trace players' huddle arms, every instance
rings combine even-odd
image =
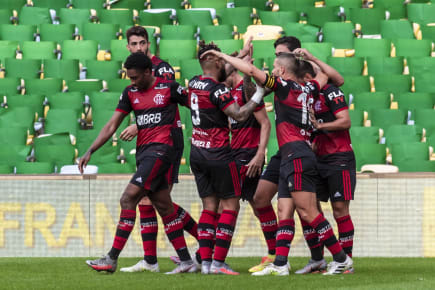
[[[120,201],[121,213],[112,247],[108,253],[99,259],[85,261],[95,271],[116,272],[118,258],[135,224],[137,207],[140,213],[140,226],[143,243],[144,258],[131,267],[121,268],[122,272],[159,271],[156,252],[157,212],[162,218],[166,233],[178,256],[170,257],[177,267],[165,274],[190,273],[238,275],[225,261],[230,247],[238,216],[240,199],[248,201],[260,223],[268,248],[268,255],[262,258],[261,263],[248,270],[255,276],[272,275],[289,275],[290,267],[288,256],[294,235],[294,216],[295,210],[301,221],[304,235],[311,252],[311,258],[305,267],[294,273],[299,274],[322,272],[327,275],[353,272],[352,252],[354,227],[349,212],[349,202],[353,199],[356,180],[355,161],[349,138],[350,118],[344,96],[338,87],[343,84],[343,79],[338,72],[301,47],[299,40],[293,37],[282,37],[274,43],[276,55],[271,75],[252,65],[252,39],[247,40],[241,52],[226,55],[213,43],[199,42],[198,58],[203,73],[190,79],[187,91],[174,81],[174,71],[170,65],[150,53],[147,31],[139,25],[127,30],[127,49],[132,53],[123,64],[132,83],[123,92],[114,114],[85,154],[80,158],[79,169],[82,173],[94,153],[114,134],[126,115],[133,111],[137,122],[123,131],[119,138],[130,141],[137,136],[136,162],[137,170],[122,194]],[[203,208],[198,223],[181,207],[172,201],[170,193],[173,184],[178,182],[178,172],[184,145],[178,109],[178,105],[189,107],[193,124],[190,162]],[[262,98],[270,92],[274,93],[275,120],[279,150],[269,161],[263,172],[265,153],[271,127]],[[319,202],[330,200],[339,233],[338,240],[323,214]],[[197,239],[200,248],[191,257],[182,232],[186,231]],[[278,220],[270,201],[278,192]],[[324,245],[331,253],[334,260],[327,264],[323,256]]]

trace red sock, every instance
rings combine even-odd
[[[276,244],[276,258],[274,264],[278,266],[282,266],[287,264],[290,247],[292,241],[294,237],[294,229],[295,223],[293,219],[288,219],[284,220],[279,220],[279,226],[277,231]]]
[[[177,204],[173,202],[174,209],[177,213],[180,218],[181,218],[183,225],[183,229],[193,236],[197,241],[198,239],[198,226],[196,222],[187,211]]]
[[[113,259],[117,259],[120,253],[124,247],[132,230],[133,230],[136,217],[136,210],[128,210],[122,209],[120,215],[120,219],[117,228],[113,244],[111,249],[108,255]]]
[[[278,228],[277,223],[277,219],[276,215],[272,206],[268,206],[263,208],[257,208],[258,216],[261,226],[267,245],[269,254],[274,255],[276,251],[276,233]]]
[[[172,244],[178,255],[181,261],[186,261],[191,259],[190,255],[187,248],[183,233],[183,225],[180,218],[178,216],[176,211],[169,215],[162,218],[163,222],[165,226],[165,232],[168,238]]]
[[[206,261],[211,261],[213,252],[215,235],[215,230],[216,226],[215,225],[216,213],[208,210],[203,210],[200,217],[198,227],[198,239],[200,248],[199,249],[201,260]]]
[[[342,248],[338,242],[334,234],[331,226],[329,222],[324,218],[322,214],[319,214],[310,224],[310,226],[316,230],[319,236],[320,243],[324,244],[326,246],[333,256],[340,254],[342,251],[344,258],[345,256]]]
[[[306,221],[300,218],[301,223],[303,230],[303,234],[311,253],[311,258],[314,260],[318,261],[323,259],[323,246],[320,242],[319,240],[319,236],[316,230],[309,225]]]
[[[214,255],[213,259],[217,261],[224,262],[231,244],[232,238],[234,231],[237,219],[238,212],[229,210],[223,210],[223,211],[219,220],[216,232],[216,242]]]
[[[157,251],[156,247],[157,243],[156,238],[157,240],[158,227],[156,211],[152,205],[139,205],[141,234],[144,253],[144,258],[147,263],[151,264],[155,264],[157,261]]]
[[[338,226],[339,238],[339,242],[343,249],[346,254],[350,257],[352,257],[353,242],[354,230],[354,226],[352,221],[350,215],[348,215],[336,219],[336,221]]]

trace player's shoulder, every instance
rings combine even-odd
[[[196,75],[198,76],[194,76],[189,82],[189,88],[201,90],[214,91],[215,87],[221,85],[223,84],[217,82],[213,79],[208,77],[200,76],[202,75]]]
[[[344,96],[344,94],[339,88],[332,84],[327,84],[321,89],[322,94],[330,100],[340,96]]]

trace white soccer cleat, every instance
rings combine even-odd
[[[305,266],[301,269],[296,271],[295,274],[306,274],[316,272],[320,272],[324,271],[327,267],[327,264],[325,260],[323,259],[319,261],[317,261],[310,259],[306,266]]]
[[[136,264],[130,267],[124,267],[119,270],[122,272],[142,272],[146,271],[155,272],[159,272],[159,267],[158,263],[152,264],[148,264],[145,260],[141,260]]]
[[[208,261],[202,261],[201,266],[201,274],[210,274],[210,270],[212,262]]]
[[[283,266],[276,266],[275,264],[271,263],[272,264],[268,264],[263,270],[250,274],[253,276],[264,276],[268,275],[283,276],[289,275],[290,268],[291,268],[289,263]]]
[[[197,265],[191,260],[187,261],[181,261],[179,265],[173,270],[169,272],[164,273],[166,274],[171,275],[173,274],[186,273],[193,273],[197,272]]]
[[[333,261],[328,264],[327,271],[322,275],[330,275],[341,274],[350,269],[353,268],[353,263],[352,259],[348,256],[346,254],[346,259],[345,261],[341,263],[339,262]]]

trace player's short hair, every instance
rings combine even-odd
[[[285,36],[278,38],[274,43],[274,48],[275,48],[279,45],[284,45],[290,50],[288,51],[292,51],[298,48],[301,48],[301,43],[299,39],[295,37],[291,36]]]
[[[147,42],[148,42],[148,33],[146,29],[142,26],[132,26],[134,27],[129,28],[126,33],[127,41],[129,44],[130,37],[134,35],[135,36],[139,36],[144,37]]]
[[[314,79],[316,77],[316,73],[311,63],[307,61],[303,60],[300,60],[299,62],[299,66],[297,71],[296,74],[298,78],[302,79],[304,78],[306,74],[310,74]]]
[[[215,50],[220,52],[221,51],[217,45],[212,42],[207,44],[206,45],[205,41],[201,40],[198,45],[199,45],[199,49],[197,55],[198,60],[199,58],[200,64],[202,61],[200,57],[204,52],[211,50]]]
[[[301,64],[300,63],[301,61],[292,53],[280,53],[280,54],[276,56],[276,60],[283,66],[285,67],[287,71],[291,72],[297,76],[298,78],[298,72],[300,68]]]
[[[140,52],[135,52],[137,53],[130,54],[127,58],[124,64],[125,69],[134,69],[138,71],[141,71],[152,70],[152,63],[149,57],[146,55]]]

